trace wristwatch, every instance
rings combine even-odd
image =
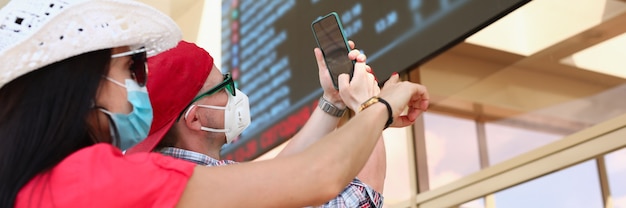
[[[380,103],[379,102],[385,105],[387,109],[388,113],[388,118],[386,123],[384,129],[388,128],[393,122],[393,113],[390,104],[385,100],[377,96],[374,96],[370,98],[360,105],[359,112],[376,103]]]
[[[347,109],[340,109],[325,99],[324,99],[322,95],[319,100],[318,105],[320,108],[320,109],[329,114],[335,117],[342,117],[344,114],[346,110]]]
[[[371,105],[376,103],[379,102],[379,97],[375,96],[374,96],[370,98],[363,103],[361,105],[359,109],[359,112],[363,110]]]

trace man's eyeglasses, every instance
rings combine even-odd
[[[234,96],[236,95],[234,82],[230,74],[228,73],[227,73],[223,75],[223,80],[222,82],[206,92],[199,95],[194,98],[191,103],[192,103],[200,99],[205,96],[209,96],[223,89],[224,89],[232,95]]]
[[[146,50],[143,46],[142,48],[112,55],[111,58],[115,58],[127,56],[131,56],[132,63],[129,69],[131,72],[133,79],[137,82],[139,86],[145,86],[147,81],[147,69],[146,65],[147,57]]]
[[[199,95],[194,98],[184,109],[186,109],[194,103],[203,97],[212,95],[218,92],[223,89],[224,89],[229,93],[234,96],[236,95],[235,84],[230,74],[231,73],[227,73],[223,75],[223,81],[219,84],[212,88],[206,92]],[[177,120],[180,119],[180,118],[183,113],[182,111]]]

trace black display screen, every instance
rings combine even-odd
[[[353,0],[222,0],[222,57],[221,70],[232,74],[239,89],[249,96],[252,122],[236,142],[224,147],[222,151],[223,158],[241,161],[252,159],[283,142],[294,134],[306,121],[316,106],[316,102],[322,92],[318,77],[318,71],[313,51],[317,46],[311,30],[311,22],[333,11],[339,14],[347,39],[355,41],[357,48],[367,55],[368,61],[379,81],[385,80],[394,72],[403,72],[422,63],[461,41],[482,28],[524,4],[530,0],[399,0],[395,1]]]

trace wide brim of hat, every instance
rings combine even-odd
[[[78,55],[92,51],[123,46],[128,46],[132,48],[145,47],[150,57],[175,46],[182,37],[181,31],[172,19],[154,8],[139,2],[127,0],[100,0],[82,1],[78,0],[61,6],[58,10],[50,11],[46,14],[37,15],[37,9],[30,9],[35,4],[27,1],[13,1],[0,10],[0,18],[4,18],[4,22],[0,22],[4,27],[0,28],[0,34],[5,40],[0,45],[0,88],[18,77],[47,65]],[[19,25],[13,23],[15,18],[22,18]],[[48,6],[42,2],[34,6]]]

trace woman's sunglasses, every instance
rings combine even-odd
[[[129,69],[131,72],[133,79],[137,82],[139,86],[145,86],[147,82],[147,69],[146,64],[147,58],[146,49],[143,47],[138,49],[112,55],[111,58],[115,58],[127,56],[131,56],[132,63]]]
[[[186,109],[194,103],[203,97],[212,95],[218,92],[223,89],[224,89],[229,93],[234,96],[236,96],[235,84],[230,74],[228,73],[227,73],[223,75],[223,81],[219,84],[212,88],[206,92],[199,95],[194,98],[184,109]],[[177,120],[182,116],[183,112],[181,112]]]

